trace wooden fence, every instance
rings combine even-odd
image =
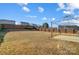
[[[39,31],[44,31],[49,32],[53,31],[52,32],[64,33],[70,33],[74,34],[78,32],[77,30],[73,29],[66,29],[60,28],[62,29],[53,28],[51,29],[39,28]]]

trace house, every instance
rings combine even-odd
[[[59,32],[68,33],[77,33],[75,32],[79,31],[79,26],[73,25],[59,25]]]
[[[62,29],[72,29],[79,30],[79,26],[73,25],[59,25],[59,27],[57,28]]]
[[[28,26],[31,25],[27,22],[20,22],[20,25],[24,25]]]
[[[15,25],[15,21],[11,20],[0,19],[0,24],[10,24]]]

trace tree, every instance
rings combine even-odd
[[[43,26],[41,27],[45,28],[49,28],[49,24],[47,23],[43,23]]]

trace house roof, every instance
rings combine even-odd
[[[14,20],[10,20],[4,19],[0,19],[0,21],[4,21],[15,22]]]

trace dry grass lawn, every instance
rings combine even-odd
[[[79,54],[79,43],[77,42],[72,41],[58,40],[58,38],[54,38],[50,39],[50,33],[48,32],[34,31],[14,31],[16,32],[12,32],[6,33],[6,34],[4,38],[4,42],[1,44],[0,49],[0,54],[15,55],[17,54],[22,55],[26,54],[30,55],[28,54],[33,55],[40,55],[40,54],[44,55],[51,54],[49,55],[54,54],[56,55],[57,53],[57,55],[64,54]],[[56,37],[56,34],[54,34],[55,36],[53,37]],[[68,40],[70,40],[69,38]]]

